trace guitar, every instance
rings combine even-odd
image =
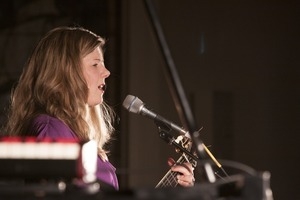
[[[163,177],[156,186],[155,188],[174,187],[176,187],[178,184],[176,176],[178,175],[178,172],[175,172],[170,169]],[[190,151],[192,146],[192,143],[190,139],[184,136],[178,136],[176,140],[175,141],[188,151]],[[182,154],[176,162],[176,163],[181,164],[187,162],[191,163],[194,168],[197,166],[197,161],[193,158],[185,153],[182,153]],[[176,149],[176,152],[180,151],[178,150],[180,149]]]

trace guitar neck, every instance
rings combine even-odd
[[[155,188],[173,187],[176,187],[178,184],[177,178],[178,172],[174,172],[170,169],[159,182],[156,186]],[[181,164],[185,162],[191,162],[194,167],[196,164],[194,160],[188,156],[184,154],[183,153],[179,159],[178,159],[176,163],[179,164]]]
[[[169,170],[165,175],[159,182],[156,186],[155,188],[173,187],[176,187],[178,183],[176,177],[178,173],[176,172],[172,172],[174,171]]]

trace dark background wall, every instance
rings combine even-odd
[[[274,199],[299,199],[300,195],[297,190],[300,186],[298,179],[300,178],[298,159],[300,109],[299,76],[299,3],[295,1],[203,1],[189,0],[185,1],[169,0],[160,1],[156,0],[154,4],[188,99],[200,129],[202,125],[201,138],[217,158],[236,161],[247,165],[260,172],[270,171]],[[145,8],[143,1],[130,0],[124,1],[111,0],[67,1],[32,1],[1,1],[0,26],[1,63],[0,70],[2,113],[5,108],[11,83],[16,80],[31,49],[39,37],[52,27],[62,25],[79,24],[109,39],[106,55],[106,64],[112,73],[108,82],[109,88],[106,98],[110,104],[114,106],[121,120],[112,145],[111,160],[117,168],[122,188],[154,187],[167,170],[166,160],[169,156],[178,157],[173,148],[162,141],[158,136],[156,126],[148,119],[129,113],[120,107],[127,94],[136,95],[157,112],[169,119],[181,125],[163,71],[165,65]]]

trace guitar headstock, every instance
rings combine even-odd
[[[180,146],[189,151],[190,151],[192,147],[192,143],[191,139],[185,136],[181,135],[179,135],[175,140],[176,143],[180,144]],[[176,149],[176,152],[179,152],[180,150],[181,149]]]
[[[183,148],[187,151],[189,152],[196,157],[196,154],[192,152],[191,153],[192,145],[192,140],[189,138],[185,136],[180,135],[180,136],[177,137],[175,141],[177,143]],[[197,160],[195,159],[183,152],[182,151],[180,148],[175,148],[175,151],[178,153],[183,153],[182,157],[184,157],[186,161],[186,162],[190,162],[194,168],[197,164]]]

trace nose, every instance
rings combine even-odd
[[[104,70],[102,74],[103,74],[104,78],[106,78],[110,76],[110,71],[105,67],[104,66]]]

